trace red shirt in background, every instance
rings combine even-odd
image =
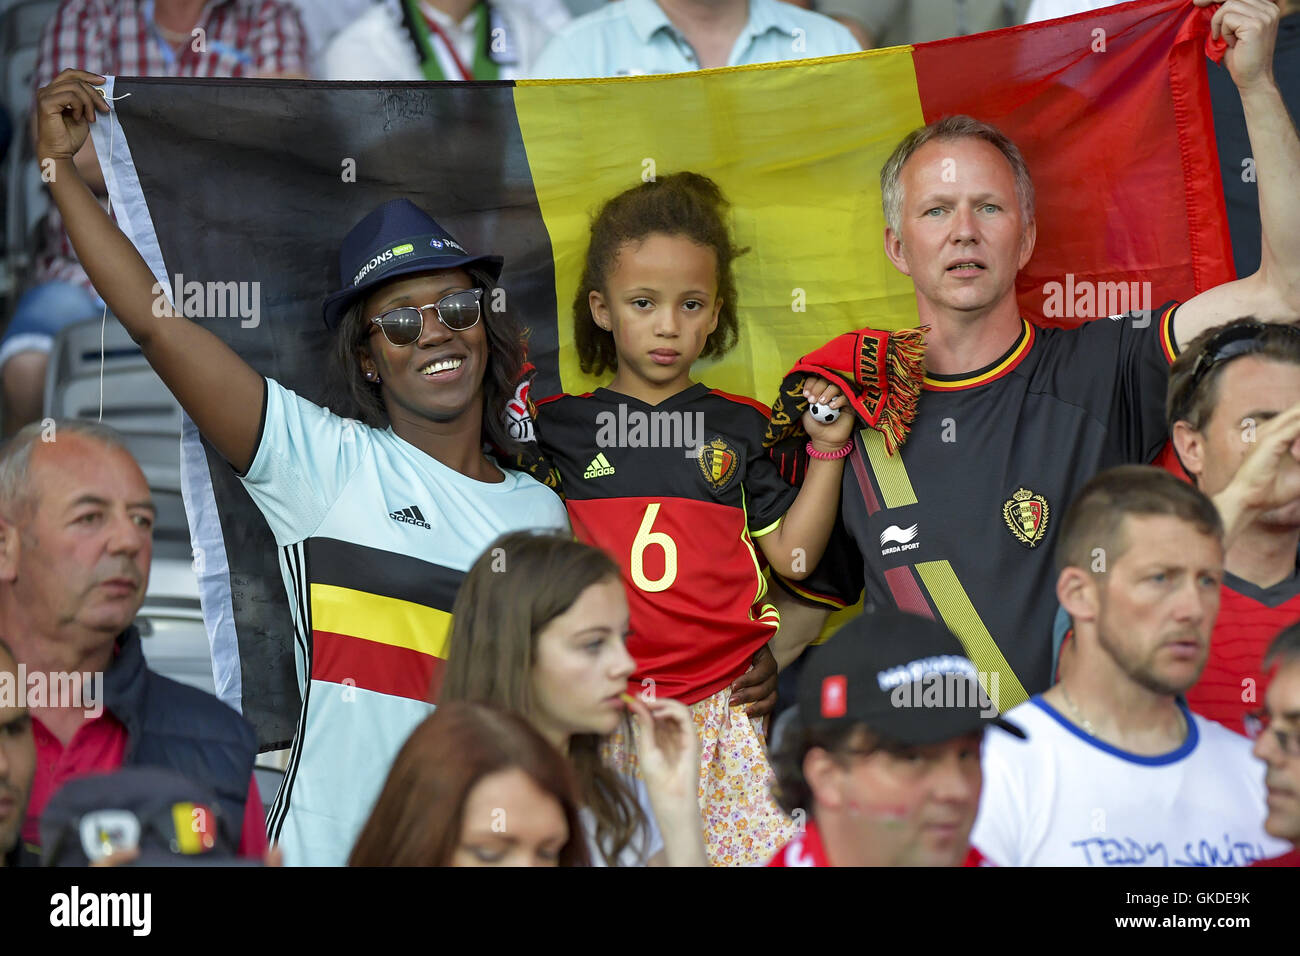
[[[832,866],[826,854],[820,833],[814,821],[809,821],[805,832],[789,842],[765,866],[770,867],[827,867]],[[975,847],[971,846],[961,865],[962,867],[993,866]]]
[[[1300,621],[1300,573],[1268,589],[1262,589],[1229,573],[1225,573],[1219,613],[1212,634],[1209,655],[1200,679],[1185,695],[1191,710],[1240,734],[1245,734],[1244,716],[1262,707],[1268,679],[1262,669],[1262,659],[1270,643],[1283,628]]]
[[[1290,852],[1276,857],[1256,861],[1250,866],[1259,867],[1300,867],[1300,846]]]
[[[88,719],[76,732],[66,748],[36,717],[32,718],[37,758],[37,765],[22,833],[23,842],[35,848],[40,845],[39,823],[40,817],[53,794],[70,779],[90,774],[111,772],[121,768],[127,745],[127,728],[106,710],[99,717]],[[241,857],[261,860],[268,849],[264,811],[254,776],[250,781],[238,852]]]

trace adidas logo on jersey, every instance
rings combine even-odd
[[[615,469],[602,452],[597,455],[586,468],[583,475],[584,479],[592,479],[600,477],[611,476],[615,474]]]
[[[396,521],[413,525],[427,530],[431,530],[431,525],[426,521],[424,516],[417,506],[411,506],[394,511],[389,514],[390,518]]]

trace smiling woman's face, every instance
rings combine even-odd
[[[472,278],[460,269],[428,272],[395,279],[378,287],[365,300],[362,314],[369,327],[364,345],[357,351],[362,371],[369,381],[379,380],[390,419],[408,417],[440,422],[454,422],[468,412],[481,409],[483,379],[489,352],[485,325],[487,311],[471,329],[454,332],[437,319],[432,309],[425,311],[423,328],[418,339],[412,345],[394,346],[369,319],[401,306],[418,307],[434,303],[451,293],[475,288]]]

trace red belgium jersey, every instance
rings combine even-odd
[[[538,401],[534,427],[540,452],[558,480],[576,537],[605,550],[619,563],[628,594],[632,633],[627,645],[638,666],[628,688],[635,694],[653,679],[656,694],[691,704],[715,694],[747,670],[753,655],[776,634],[780,619],[775,607],[762,601],[767,587],[753,539],[774,529],[798,493],[781,478],[762,445],[769,412],[759,403],[696,384],[654,406],[604,388],[583,396],[562,395]]]
[[[1262,589],[1230,573],[1225,573],[1219,612],[1212,635],[1209,655],[1200,679],[1184,696],[1192,710],[1241,734],[1245,734],[1244,715],[1262,707],[1268,680],[1262,669],[1262,659],[1270,643],[1282,629],[1300,620],[1300,573],[1268,589]]]
[[[819,829],[814,821],[809,821],[805,831],[785,845],[765,866],[770,867],[828,867],[834,865],[829,861]],[[974,846],[970,846],[960,866],[965,867],[994,866]]]
[[[1279,856],[1256,861],[1250,865],[1253,867],[1300,867],[1300,846],[1287,853]]]

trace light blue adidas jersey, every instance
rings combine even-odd
[[[303,705],[285,779],[267,818],[271,840],[280,842],[289,865],[343,865],[377,797],[394,757],[414,727],[431,711],[447,653],[452,605],[465,572],[495,538],[514,529],[569,529],[565,508],[556,494],[525,474],[507,470],[499,484],[475,481],[447,467],[392,433],[337,416],[267,379],[264,429],[244,485],[265,517],[280,548],[280,564],[295,626],[295,657]]]

